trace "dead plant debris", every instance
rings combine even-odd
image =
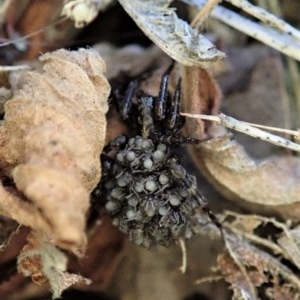
[[[249,148],[261,151],[255,141],[242,143],[223,127],[214,125],[210,120],[218,115],[229,127],[244,126],[245,131],[253,130],[237,120],[254,123],[256,116],[262,117],[258,123],[274,127],[297,129],[295,112],[299,110],[299,102],[289,107],[284,73],[288,71],[291,85],[298,82],[299,72],[296,62],[288,63],[269,49],[260,47],[218,22],[211,22],[211,17],[269,45],[299,61],[299,30],[274,15],[282,5],[276,0],[251,2],[244,0],[203,0],[161,1],[61,0],[22,1],[9,0],[0,5],[0,21],[4,29],[1,38],[4,42],[0,54],[0,60],[7,64],[23,59],[20,66],[4,66],[2,70],[15,72],[9,77],[1,75],[0,113],[5,116],[0,124],[0,210],[1,218],[0,257],[1,269],[5,274],[1,276],[0,297],[4,299],[35,299],[50,289],[54,298],[60,297],[63,291],[73,284],[78,289],[97,292],[107,289],[112,295],[126,299],[151,299],[166,294],[173,300],[180,300],[205,294],[212,299],[223,300],[232,299],[263,300],[300,299],[300,275],[299,184],[300,168],[298,156],[285,150],[277,151],[270,147],[258,159],[249,154]],[[223,241],[211,241],[208,237],[220,238],[220,234],[201,212],[195,214],[194,219],[197,235],[193,241],[182,241],[183,257],[178,248],[156,248],[146,252],[131,245],[124,246],[124,236],[99,209],[90,205],[90,195],[101,178],[100,154],[104,145],[122,133],[131,133],[121,120],[117,109],[112,107],[108,110],[110,87],[105,76],[107,66],[107,77],[116,89],[115,82],[143,78],[140,89],[151,95],[157,95],[158,83],[171,58],[176,60],[175,71],[169,82],[171,95],[180,77],[183,95],[182,112],[206,115],[208,120],[186,118],[184,135],[201,140],[200,145],[188,147],[193,161],[190,166],[196,174],[199,169],[222,196],[210,191],[207,184],[202,184],[211,209],[222,222]],[[115,11],[116,3],[120,5],[149,39],[156,45],[146,49],[135,44],[118,47],[102,42],[92,50],[81,49],[77,51],[59,50],[41,55],[39,63],[31,64],[39,53],[78,43],[72,37],[95,19],[98,29],[114,28],[122,20],[120,27],[127,27],[122,18],[105,15],[109,11]],[[195,280],[208,274],[209,278],[221,279],[228,285],[193,286]],[[141,35],[141,31],[117,32],[119,46],[126,43],[128,37]],[[296,8],[289,12],[289,19],[300,24]],[[299,3],[295,0],[286,0],[281,12]],[[299,145],[285,136],[283,142],[297,149]],[[199,29],[205,24],[210,35],[199,35]],[[229,58],[225,68],[218,63],[226,54]],[[94,34],[92,39],[102,41],[111,39]],[[185,275],[178,272],[181,257]],[[227,120],[221,112],[236,118]],[[266,141],[275,137],[264,134]],[[215,70],[201,69],[212,65]],[[245,213],[233,212],[243,208]],[[271,13],[257,5],[264,5]],[[73,20],[77,29],[66,18]],[[120,261],[123,253],[127,260]],[[297,91],[296,83],[292,90]]]
[[[31,247],[25,247],[19,258],[19,271],[27,276],[31,275],[35,282],[42,283],[48,278],[53,291],[53,297],[57,298],[65,288],[79,280],[76,276],[66,273],[67,257],[55,247],[57,246],[80,256],[84,255],[86,244],[86,220],[89,207],[89,195],[99,181],[101,175],[100,156],[105,140],[107,103],[110,87],[104,75],[106,65],[96,51],[81,49],[77,51],[59,50],[39,57],[43,65],[42,71],[27,71],[12,79],[13,97],[5,103],[5,117],[0,130],[1,140],[0,155],[2,175],[12,179],[15,186],[1,186],[1,201],[0,208],[1,214],[15,220],[21,225],[29,226],[32,230]],[[32,244],[32,240],[39,241]]]

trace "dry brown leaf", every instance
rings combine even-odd
[[[40,285],[46,282],[47,279],[43,273],[42,269],[43,267],[40,255],[38,248],[41,247],[40,242],[36,238],[34,235],[30,234],[27,238],[28,242],[29,243],[25,245],[20,253],[18,266],[19,272],[26,276],[31,276],[32,279],[35,283]],[[31,251],[33,255],[28,255],[29,251]],[[24,253],[26,257],[22,257],[22,253]],[[66,264],[66,258],[63,263]]]
[[[245,298],[248,299],[253,300],[257,299],[256,294],[253,294],[252,290],[253,286],[245,278],[242,273],[232,259],[227,255],[220,255],[218,259],[218,265],[222,274],[223,275],[225,280],[231,284],[231,287],[233,291],[233,296],[236,297],[240,296],[241,297],[236,299],[245,299],[242,294],[245,293],[252,296]],[[237,298],[232,298],[235,299]]]
[[[288,255],[289,258],[294,265],[299,269],[300,269],[300,229],[298,225],[297,227],[290,230],[290,229],[286,227],[284,228],[285,230],[281,237],[277,240],[278,243],[284,250]]]
[[[219,88],[213,78],[210,74],[208,70],[200,68],[192,67],[182,67],[180,74],[182,77],[182,87],[183,91],[182,112],[191,112],[201,114],[217,114],[220,108],[221,98],[221,93]],[[186,136],[202,139],[207,138],[207,128],[205,128],[207,124],[203,120],[195,119],[187,119],[186,121],[185,128],[184,128]]]
[[[54,50],[69,44],[72,39],[78,31],[74,27],[72,22],[61,19],[60,15],[63,5],[63,0],[45,0],[37,1],[25,0],[21,1],[15,0],[10,0],[8,5],[3,12],[4,16],[3,25],[2,38],[8,39],[1,46],[0,52],[2,61],[6,64],[15,63],[18,59],[31,60],[36,58],[42,53]]]
[[[282,128],[290,128],[292,120],[287,98],[288,98],[284,83],[285,74],[282,63],[279,57],[264,47],[252,46],[243,50],[234,48],[229,50],[233,51],[234,58],[230,58],[232,65],[232,71],[224,75],[220,80],[220,84],[226,95],[222,104],[222,112],[239,120],[253,123]],[[255,158],[262,159],[271,155],[275,155],[288,154],[284,151],[279,147],[267,142],[258,140],[241,133],[234,132],[235,139],[246,148],[248,153]]]
[[[242,299],[261,299],[262,296],[267,294],[279,294],[280,288],[292,299],[297,295],[300,287],[300,282],[298,278],[289,268],[284,265],[276,258],[256,247],[250,244],[245,240],[230,234],[226,234],[226,246],[228,253],[220,255],[218,259],[218,266],[225,280],[231,284],[235,295],[239,300],[238,296],[242,296]],[[274,299],[272,296],[266,299]]]
[[[230,199],[236,200],[239,205],[256,210],[272,212],[286,217],[299,218],[300,208],[299,198],[300,188],[299,182],[300,170],[300,161],[298,157],[288,156],[276,157],[270,158],[261,163],[256,162],[250,158],[242,146],[228,136],[225,136],[202,143],[199,147],[195,147],[192,154],[198,165],[210,181],[213,182],[214,186]]]
[[[186,135],[201,139],[204,135],[202,131],[215,139],[194,147],[190,147],[191,154],[195,162],[202,172],[218,190],[222,194],[239,205],[258,212],[267,212],[277,214],[287,218],[299,218],[300,207],[299,202],[300,187],[299,183],[300,169],[300,158],[287,155],[273,156],[258,162],[249,156],[246,150],[251,150],[250,152],[262,158],[262,153],[269,155],[273,153],[280,153],[278,148],[265,142],[256,143],[256,140],[238,136],[245,144],[245,149],[236,141],[232,140],[232,136],[226,135],[224,128],[206,123],[208,128],[203,128],[203,121],[186,119]],[[239,74],[235,80],[244,79],[243,88],[236,91],[224,101],[226,111],[246,121],[274,126],[278,125],[284,127],[283,102],[285,95],[282,80],[282,69],[276,56],[272,57],[264,48],[249,49],[259,58],[259,63],[255,66],[251,64],[254,73],[249,76],[250,63],[244,63],[248,66],[244,71],[245,75]],[[215,101],[208,101],[209,97],[218,97],[211,87],[210,83],[202,85],[197,97],[193,96],[193,79],[184,79],[185,95],[187,99],[184,103],[184,111],[196,113],[215,114],[219,107],[214,105]],[[204,103],[210,103],[212,109],[202,112],[202,106],[208,107]],[[240,59],[236,67],[240,66],[242,60]],[[275,74],[270,75],[271,71]],[[248,85],[248,89],[244,88]]]
[[[34,283],[41,285],[48,281],[50,285],[53,294],[51,298],[55,299],[60,297],[63,290],[74,284],[89,284],[91,281],[79,275],[73,274],[66,272],[67,266],[67,259],[66,255],[43,237],[32,233],[27,238],[28,242],[22,250],[18,258],[18,270],[25,276],[31,276]]]
[[[103,61],[95,51],[81,49],[73,52],[62,50],[43,55],[40,59],[44,64],[42,72],[26,72],[16,79],[13,89],[14,97],[5,104],[5,119],[0,131],[0,165],[7,176],[11,175],[18,189],[27,197],[28,201],[24,201],[17,192],[1,187],[2,202],[0,209],[2,213],[37,231],[41,231],[49,236],[55,244],[65,249],[77,252],[86,244],[85,230],[86,214],[89,207],[89,195],[100,180],[100,165],[99,158],[105,139],[106,120],[105,115],[108,108],[107,99],[110,89],[107,81],[104,76],[105,66]]]
[[[227,218],[224,219],[223,225],[237,237],[243,237],[245,243],[244,247],[247,247],[248,242],[256,245],[256,246],[268,251],[268,253],[273,255],[278,261],[287,262],[289,266],[293,266],[294,273],[296,274],[295,270],[300,268],[300,263],[299,259],[300,255],[300,235],[299,226],[293,228],[292,222],[288,222],[284,223],[279,221],[274,218],[270,218],[257,215],[243,215],[231,212],[226,212],[226,215],[231,218]],[[252,230],[246,225],[246,227],[242,224],[250,224],[257,224],[259,228],[256,226],[252,226]],[[229,239],[229,244],[232,243],[232,239]],[[254,229],[258,229],[255,232]],[[261,236],[258,234],[261,233]]]

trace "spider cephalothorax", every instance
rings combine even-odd
[[[185,143],[198,142],[193,139],[180,136],[177,132],[183,127],[184,119],[179,113],[181,91],[179,81],[172,98],[168,91],[168,79],[173,66],[171,65],[163,75],[158,96],[147,95],[141,91],[137,91],[138,87],[137,81],[131,81],[121,101],[117,99],[120,113],[124,120],[129,119],[133,128],[138,128],[137,135],[130,138],[122,135],[113,140],[104,150],[102,157],[103,175],[100,184],[94,193],[95,197],[101,196],[105,203],[106,211],[113,216],[113,223],[125,233],[129,234],[130,240],[136,243],[148,247],[153,244],[168,245],[180,238],[189,238],[194,235],[194,223],[192,219],[197,208],[201,208],[217,226],[218,224],[216,219],[207,207],[205,199],[198,190],[194,176],[189,175],[180,162],[179,158],[173,149]]]

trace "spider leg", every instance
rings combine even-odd
[[[151,137],[155,140],[168,145],[172,145],[172,147],[177,148],[175,147],[180,147],[184,144],[197,144],[201,142],[200,140],[193,138],[187,137],[183,137],[179,135],[161,135],[154,132],[155,133],[151,133]]]
[[[193,196],[196,201],[200,204],[202,210],[209,218],[212,223],[220,230],[221,234],[222,236],[223,234],[223,228],[217,217],[213,214],[209,207],[208,208],[207,200],[198,189],[195,184],[196,184],[196,180],[191,178],[193,178],[193,176],[187,174],[187,175],[184,180],[185,184],[190,187],[190,192]]]
[[[179,79],[175,90],[174,95],[171,100],[169,113],[167,119],[167,127],[171,132],[175,133],[181,129],[184,123],[184,117],[181,116],[180,113],[181,90],[181,79]]]
[[[159,94],[156,100],[155,105],[155,115],[157,120],[161,120],[165,118],[166,109],[166,105],[169,94],[168,93],[168,87],[169,77],[172,70],[175,62],[173,60],[170,66],[169,66],[167,70],[163,73],[160,85]]]
[[[125,93],[121,103],[119,103],[119,107],[120,113],[122,117],[124,120],[128,118],[130,110],[131,110],[133,98],[139,85],[139,81],[136,79],[134,79],[130,81]]]
[[[151,134],[154,139],[172,146],[177,147],[181,146],[183,144],[196,144],[200,142],[200,140],[193,138],[188,137],[184,137],[175,134],[183,127],[185,119],[184,117],[180,115],[181,88],[181,79],[179,79],[175,90],[173,98],[171,99],[170,106],[166,120],[165,126],[167,130],[166,135],[160,134],[155,133],[157,132],[151,132]],[[156,103],[157,105],[157,100]]]

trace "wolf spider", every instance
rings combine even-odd
[[[100,198],[105,199],[104,205],[106,210],[113,218],[113,222],[123,232],[129,235],[130,240],[146,247],[154,244],[169,245],[180,238],[191,238],[195,233],[195,226],[199,226],[193,219],[196,210],[200,208],[205,212],[213,224],[220,228],[220,224],[208,207],[206,200],[198,189],[195,178],[187,172],[181,164],[181,160],[174,150],[183,144],[199,142],[197,140],[180,136],[178,132],[184,126],[184,119],[180,114],[181,85],[179,80],[172,98],[168,91],[168,83],[173,64],[163,73],[158,96],[152,96],[138,90],[139,84],[137,79],[130,81],[123,98],[117,97],[117,104],[123,120],[128,121],[129,126],[138,128],[138,134],[130,138],[123,135],[119,136],[108,144],[104,149],[102,156],[102,163],[103,173],[101,181],[98,187],[94,192],[94,198]]]

